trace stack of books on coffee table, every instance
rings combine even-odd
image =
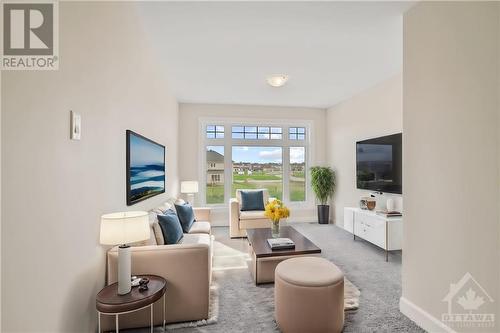
[[[272,250],[292,249],[296,248],[295,247],[295,244],[291,239],[287,238],[270,238],[272,239],[267,239],[267,241]]]

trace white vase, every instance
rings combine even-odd
[[[386,204],[387,211],[394,211],[395,209],[395,203],[393,199],[387,199]]]

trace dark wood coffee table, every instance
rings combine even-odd
[[[289,258],[300,256],[317,256],[321,254],[321,249],[300,233],[290,226],[280,226],[280,238],[289,238],[295,242],[295,249],[276,250],[272,250],[268,244],[267,239],[272,238],[271,228],[247,229],[247,237],[250,249],[250,254],[252,258],[251,271],[256,284],[274,282],[274,270],[278,263]]]
[[[101,314],[114,315],[115,317],[116,332],[119,332],[119,315],[137,311],[145,308],[150,307],[151,333],[153,332],[153,307],[154,303],[163,297],[163,331],[165,331],[165,304],[166,280],[160,276],[152,275],[140,275],[141,278],[145,277],[149,279],[148,290],[144,291],[139,291],[139,287],[133,287],[130,293],[123,295],[118,295],[118,284],[114,283],[105,287],[97,294],[96,301],[96,306],[98,313],[98,332],[101,333]]]

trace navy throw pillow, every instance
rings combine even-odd
[[[263,191],[241,191],[241,201],[242,199],[241,207],[240,211],[261,211],[265,210],[264,204],[263,201]]]
[[[164,239],[166,245],[177,244],[181,240],[183,236],[183,232],[182,227],[178,218],[176,214],[172,211],[166,211],[165,214],[158,214],[158,222],[162,231]]]
[[[194,211],[190,203],[186,203],[181,205],[175,204],[175,208],[177,212],[177,215],[180,221],[184,233],[188,233],[192,226],[195,221]]]

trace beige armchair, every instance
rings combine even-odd
[[[236,198],[230,199],[230,210],[229,214],[230,222],[230,238],[246,237],[246,229],[255,228],[270,228],[270,220],[264,216],[264,211],[241,211],[241,190],[236,190]],[[264,206],[269,200],[269,193],[267,189],[260,189],[254,191],[263,191]],[[248,192],[252,190],[244,190]]]

